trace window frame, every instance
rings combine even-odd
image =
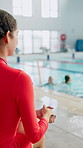
[[[20,7],[16,6],[14,6],[14,3],[16,2],[13,2],[18,0],[12,0],[12,7],[13,9],[12,10],[14,15],[28,17],[32,17],[33,14],[32,13],[33,13],[32,10],[33,1],[32,0],[28,0],[31,1],[31,12],[30,11],[31,14],[26,13],[28,14],[25,14],[25,11],[22,10],[25,10],[23,6],[24,6],[23,3],[24,3],[25,5],[24,0],[20,0],[21,6]],[[18,8],[20,9],[20,13],[15,13],[15,9],[19,9]],[[30,6],[28,7],[25,7],[27,11],[28,9],[29,8],[30,8]],[[27,6],[28,6],[28,5],[27,4]],[[19,12],[19,11],[18,10],[18,12]]]
[[[59,0],[55,0],[57,1],[56,13],[58,14],[56,16],[52,16],[51,14],[51,10],[52,10],[50,7],[51,0],[47,0],[49,4],[49,10],[48,11],[49,13],[47,17],[45,16],[43,15],[45,14],[42,15],[43,12],[42,11],[43,8],[42,3],[44,1],[44,5],[45,5],[45,1],[46,0],[41,0],[41,17],[44,18],[58,18],[59,16]],[[46,9],[45,8],[45,10],[46,10]]]

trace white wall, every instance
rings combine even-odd
[[[75,44],[75,41],[78,39],[83,39],[83,21],[82,17],[83,11],[83,0],[59,0],[59,18],[48,19],[42,18],[41,17],[40,11],[41,9],[40,4],[41,0],[33,0],[33,17],[29,18],[19,17],[16,16],[19,27],[19,29],[26,29],[31,30],[29,29],[36,30],[41,30],[45,29],[50,30],[56,30],[60,31],[60,34],[65,33],[67,34],[67,44],[70,45],[70,46],[72,49]],[[12,13],[12,0],[0,0],[0,8],[1,8],[8,11]]]
[[[12,0],[6,0],[8,1],[4,0],[0,0],[0,9],[3,9],[11,13],[12,11]]]

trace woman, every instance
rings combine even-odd
[[[42,137],[43,137],[48,127],[48,122],[50,121],[51,123],[54,122],[54,116],[50,116],[52,115],[52,111],[50,107],[43,106],[43,108],[35,112],[34,101],[34,93],[31,79],[30,78],[26,73],[20,70],[9,67],[7,63],[7,57],[13,54],[18,42],[18,29],[16,21],[12,15],[11,15],[7,12],[3,10],[0,10],[0,148],[32,148],[32,144],[30,143],[35,143],[39,141],[42,141]],[[38,123],[37,118],[37,117],[41,119]],[[22,123],[23,124],[23,128],[25,129],[22,129]]]

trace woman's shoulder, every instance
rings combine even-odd
[[[13,77],[15,78],[24,79],[22,78],[26,79],[28,78],[29,80],[30,78],[30,76],[22,70],[18,69],[8,66],[7,68],[8,74],[9,76],[13,78]]]

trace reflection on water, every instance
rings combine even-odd
[[[72,116],[74,117],[70,118],[70,124],[71,122],[74,127],[74,125],[77,126],[79,128],[83,128],[83,116]]]
[[[45,86],[44,87],[50,90],[55,90],[60,92],[67,93],[67,94],[79,97],[83,98],[83,91],[72,89],[72,84],[60,83],[55,85],[49,84]]]

